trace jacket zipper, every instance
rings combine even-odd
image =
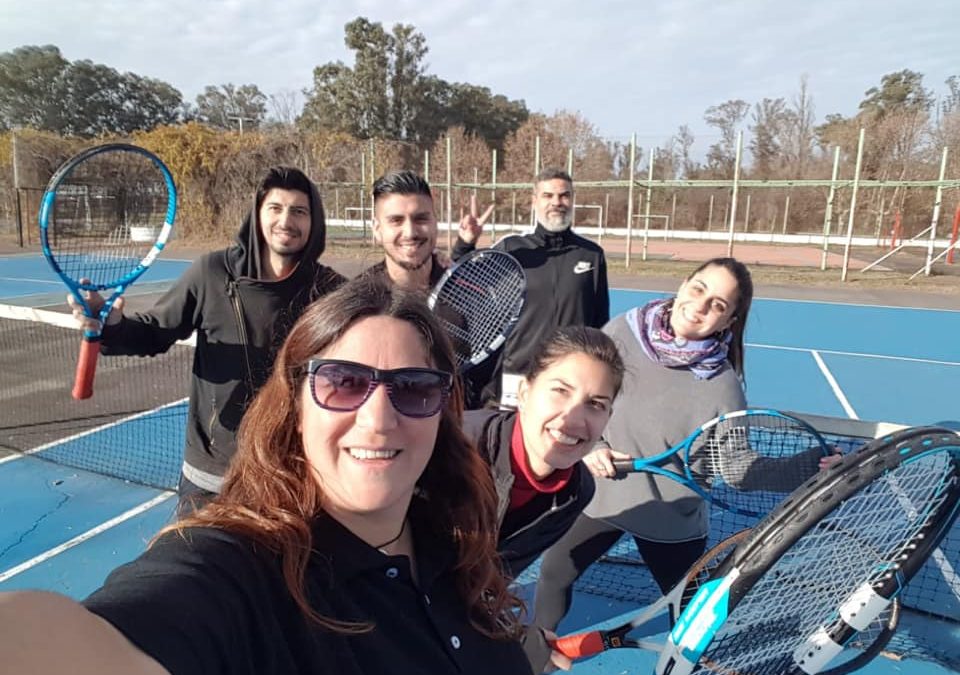
[[[245,369],[248,388],[252,389],[253,382],[252,369],[248,348],[248,339],[243,316],[242,305],[237,285],[234,280],[228,280],[227,285],[227,294],[231,301],[233,307],[241,345],[243,349]]]

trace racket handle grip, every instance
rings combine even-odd
[[[633,459],[620,459],[611,461],[616,471],[620,473],[627,473],[636,471],[635,462]]]
[[[86,338],[82,341],[72,394],[73,399],[82,400],[90,398],[93,393],[93,385],[97,361],[100,350],[100,337],[91,340]]]
[[[604,642],[600,631],[589,632],[571,635],[560,638],[551,643],[552,648],[556,651],[572,659],[576,659],[596,654],[605,650]]]

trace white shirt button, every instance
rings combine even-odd
[[[459,649],[461,644],[461,642],[458,636],[455,635],[450,638],[451,645],[452,645],[454,649]]]
[[[394,567],[391,567],[386,570],[386,576],[391,579],[394,579],[398,577],[399,573],[398,569]]]

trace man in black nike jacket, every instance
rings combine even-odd
[[[574,195],[572,178],[564,171],[547,167],[537,175],[532,197],[537,223],[534,231],[526,235],[507,235],[493,246],[514,256],[523,267],[527,278],[527,293],[525,306],[518,322],[499,355],[482,397],[486,406],[515,407],[517,386],[537,345],[557,327],[580,324],[601,329],[609,319],[609,300],[606,262],[602,247],[571,231]],[[462,218],[452,257],[456,260],[474,249],[484,221],[473,213]]]

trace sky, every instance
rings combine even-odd
[[[451,82],[468,82],[524,102],[533,112],[579,111],[606,139],[627,140],[635,133],[641,146],[662,143],[685,123],[700,141],[717,135],[702,119],[707,107],[738,98],[753,104],[766,97],[793,99],[805,74],[819,122],[829,113],[854,115],[866,89],[879,84],[882,75],[907,68],[924,74],[924,84],[938,94],[945,92],[944,79],[960,72],[960,42],[956,27],[960,9],[955,0],[807,0],[798,3],[779,0],[485,0],[479,3],[462,0],[279,0],[275,2],[235,0],[0,0],[0,53],[25,45],[55,44],[69,61],[86,59],[171,83],[191,102],[206,85],[255,83],[267,95],[310,88],[314,66],[340,60],[352,66],[352,56],[343,43],[343,25],[360,15],[389,29],[396,23],[412,24],[427,38],[427,72]]]

